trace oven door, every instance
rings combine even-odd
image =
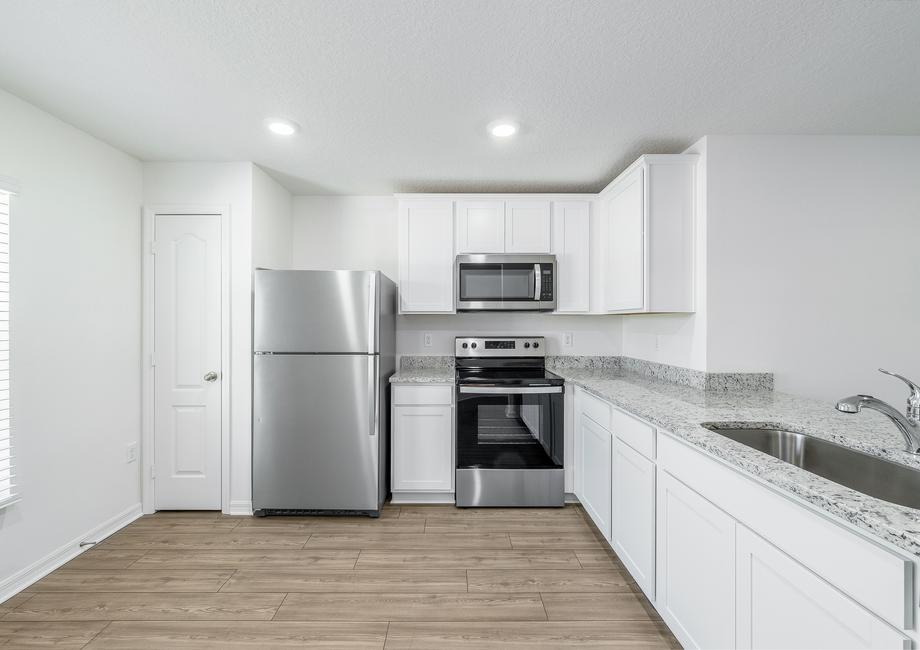
[[[457,468],[521,469],[526,468],[561,468],[563,464],[563,386],[528,387],[460,385],[457,389]]]
[[[554,309],[554,258],[550,256],[502,255],[460,255],[456,263],[456,279],[457,309],[462,311],[485,310],[519,310],[542,311]]]

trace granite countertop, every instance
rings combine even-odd
[[[420,367],[418,368],[402,368],[395,373],[390,378],[390,383],[433,384],[453,384],[455,381],[455,372],[453,368],[433,367]]]
[[[728,391],[705,391],[615,370],[590,370],[552,366],[551,370],[588,391],[700,448],[733,466],[807,502],[827,513],[845,520],[868,533],[881,538],[914,555],[920,556],[920,510],[896,505],[859,493],[748,447],[700,426],[704,422],[747,422],[767,424],[820,437],[874,455],[920,469],[920,458],[904,451],[903,440],[894,425],[883,415],[868,410],[856,415],[839,414],[831,403],[768,390]]]

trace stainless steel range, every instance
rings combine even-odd
[[[545,369],[545,342],[543,337],[457,337],[455,347],[457,406],[456,504],[460,507],[505,506],[564,506],[564,414],[563,379]]]

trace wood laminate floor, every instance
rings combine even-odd
[[[297,647],[403,649],[468,648],[675,648],[679,645],[577,506],[560,509],[457,509],[451,506],[388,506],[380,519],[316,517],[255,519],[204,512],[161,513],[143,517],[0,606],[0,648],[53,646],[63,648],[246,648]]]

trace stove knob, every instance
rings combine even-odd
[[[525,342],[524,345],[525,348],[530,348],[530,344],[531,345],[529,342]]]
[[[471,347],[474,349],[478,348],[477,347],[477,342],[476,344],[475,342],[471,344]]]
[[[463,343],[462,346],[463,349],[467,349],[469,347],[468,343]]]
[[[534,342],[533,345],[534,348],[538,348],[539,347],[539,343],[538,342]]]

